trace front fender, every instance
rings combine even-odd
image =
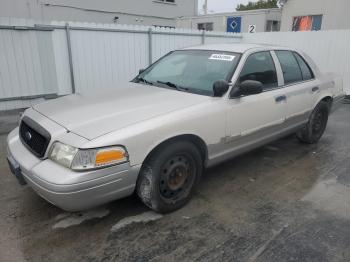
[[[185,109],[181,111],[151,119],[122,129],[112,133],[102,136],[91,141],[84,146],[87,148],[91,148],[112,145],[121,145],[125,146],[129,154],[130,165],[137,165],[142,164],[149,153],[160,144],[172,138],[185,135],[192,135],[198,137],[206,145],[219,143],[221,138],[225,136],[226,128],[226,109],[224,105],[220,103],[214,104],[207,104],[196,109]]]

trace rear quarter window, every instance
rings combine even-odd
[[[314,75],[310,67],[306,62],[298,53],[294,52],[294,54],[297,60],[301,70],[303,79],[304,81],[313,79],[314,77]]]
[[[276,54],[281,65],[281,66],[283,73],[285,85],[303,81],[303,78],[301,70],[297,60],[293,53],[290,51],[275,51]]]

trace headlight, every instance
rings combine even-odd
[[[79,171],[101,168],[123,163],[128,161],[128,155],[124,147],[118,146],[113,146],[104,148],[88,149],[79,149],[59,142],[55,142],[52,147],[49,154],[49,158],[54,161],[68,168]]]
[[[78,149],[74,147],[58,142],[55,142],[51,148],[49,155],[49,158],[53,161],[58,163],[68,168],[70,168],[73,160],[78,151]]]

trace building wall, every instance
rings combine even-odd
[[[350,29],[350,21],[348,12],[350,9],[350,0],[331,0],[333,1],[325,0],[287,0],[282,10],[282,16],[281,31],[292,31],[293,18],[297,16],[312,15],[323,15],[322,22],[321,30],[346,29]]]
[[[281,11],[278,9],[274,9],[270,10],[263,10],[245,11],[229,13],[225,13],[208,15],[203,15],[195,17],[186,17],[177,19],[176,27],[181,28],[186,28],[197,29],[198,23],[214,23],[213,31],[226,31],[227,27],[227,17],[242,17],[242,21],[241,30],[242,33],[248,32],[249,25],[256,25],[256,32],[265,32],[266,28],[266,24],[267,20],[272,20],[281,21]]]
[[[179,28],[183,28],[196,30],[198,29],[197,25],[200,23],[213,23],[213,31],[226,31],[226,20],[225,16],[220,15],[216,15],[208,16],[203,15],[203,16],[184,18],[177,19],[176,27]]]
[[[175,0],[175,4],[171,3],[165,3],[159,0],[96,0],[0,0],[0,17],[12,17],[32,19],[45,20],[49,21],[53,20],[80,21],[106,23],[113,23],[115,18],[118,17],[117,23],[122,24],[157,25],[162,26],[175,26],[175,18],[182,16],[193,16],[197,14],[198,7],[197,0]]]

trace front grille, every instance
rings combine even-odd
[[[51,138],[50,134],[42,127],[31,119],[27,117],[23,117],[22,122],[21,120],[19,135],[20,133],[20,138],[25,147],[32,152],[35,155],[40,158],[42,158],[45,154]]]

